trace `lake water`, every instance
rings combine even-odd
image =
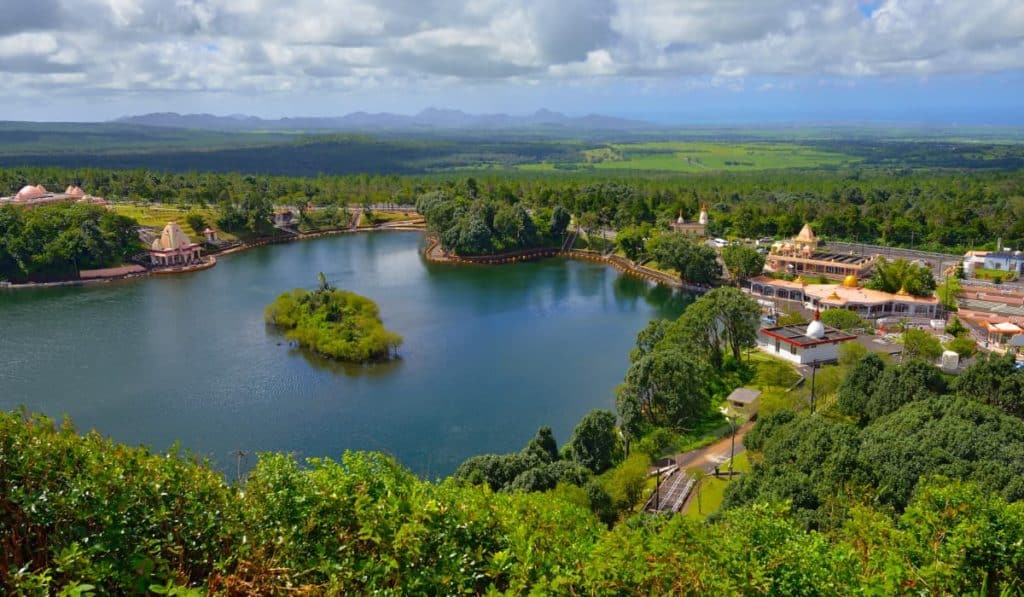
[[[385,451],[427,478],[447,474],[471,454],[519,450],[540,425],[551,425],[560,443],[566,441],[575,423],[592,408],[614,408],[613,390],[622,380],[636,333],[653,317],[677,317],[690,297],[624,275],[605,265],[560,259],[493,267],[428,264],[422,258],[419,232],[346,235],[257,249],[221,258],[216,267],[202,272],[87,287],[0,291],[0,408],[26,407],[55,417],[70,416],[81,430],[95,429],[120,441],[166,450],[174,441],[211,459],[234,477],[234,451],[291,451],[301,457],[341,455],[345,449]],[[315,287],[321,270],[333,285],[365,295],[379,304],[385,326],[405,337],[399,362],[364,367],[340,366],[292,348],[263,322],[263,308],[282,292],[295,287]]]

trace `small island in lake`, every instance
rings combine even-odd
[[[329,285],[323,273],[319,273],[320,287],[314,291],[296,289],[282,294],[265,309],[265,319],[268,323],[284,329],[286,337],[311,350],[328,357],[349,362],[362,363],[397,358],[397,350],[403,340],[401,336],[385,329],[380,318],[378,306],[369,299],[351,292],[336,289]]]

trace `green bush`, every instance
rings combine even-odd
[[[0,588],[37,582],[56,588],[78,581],[93,585],[102,593],[145,592],[153,583],[199,584],[236,557],[243,549],[239,497],[215,471],[176,450],[167,455],[154,455],[143,449],[118,445],[94,432],[80,436],[68,421],[58,426],[43,416],[26,417],[20,413],[0,413],[0,553]],[[51,570],[46,578],[27,575],[45,568]],[[27,572],[17,579],[14,573],[23,568]]]
[[[116,444],[93,433],[81,437],[67,424],[57,427],[45,418],[0,413],[0,593],[9,594],[131,594],[492,594],[617,594],[644,593],[781,594],[898,594],[915,585],[944,595],[974,591],[982,578],[991,591],[1011,593],[1018,585],[1024,553],[1024,509],[1007,501],[1023,496],[1018,462],[1004,471],[1021,444],[1019,422],[982,405],[941,399],[909,405],[906,417],[895,412],[864,431],[863,460],[855,457],[858,444],[855,427],[790,414],[767,417],[748,435],[747,445],[764,449],[764,462],[730,485],[730,508],[705,525],[677,517],[634,515],[607,530],[619,517],[615,500],[632,501],[646,462],[640,456],[629,459],[606,479],[618,499],[594,481],[581,488],[560,483],[549,493],[501,493],[451,480],[425,483],[385,455],[347,452],[340,460],[312,459],[302,464],[289,455],[262,454],[243,491],[231,487],[202,463]],[[858,462],[875,463],[888,499],[909,499],[897,514],[839,497],[863,494]],[[913,491],[899,482],[908,466],[915,472],[946,465],[952,478],[924,476]],[[845,523],[828,532],[806,531],[806,520],[825,520],[829,512],[846,512]],[[827,502],[818,518],[807,517],[807,500],[824,489]],[[758,479],[769,481],[767,498],[739,507],[735,499],[758,494]],[[951,443],[973,420],[980,425],[969,441]],[[812,473],[805,478],[778,475],[794,468]],[[980,479],[984,486],[955,480],[963,476]]]
[[[975,341],[968,337],[957,337],[946,344],[946,349],[956,352],[961,358],[964,358],[972,356],[976,353],[977,349]]]
[[[367,298],[350,292],[334,289],[327,285],[321,273],[321,287],[313,292],[302,289],[295,289],[279,296],[265,311],[266,322],[285,329],[287,338],[325,356],[352,362],[363,362],[388,359],[397,356],[397,349],[403,340],[400,336],[384,328],[380,319],[377,305]]]
[[[857,328],[867,327],[867,324],[855,312],[844,309],[829,309],[822,312],[820,316],[822,323],[826,325],[844,330],[849,330]]]

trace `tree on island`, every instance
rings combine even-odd
[[[296,341],[302,346],[329,357],[350,362],[366,362],[396,358],[398,348],[402,342],[402,337],[385,329],[380,319],[377,305],[367,298],[350,292],[334,289],[329,283],[324,274],[320,272],[318,289],[311,292],[304,289],[296,289],[282,294],[264,311],[267,323],[283,328],[288,339]]]

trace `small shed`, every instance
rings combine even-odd
[[[728,404],[728,408],[735,413],[745,415],[749,417],[753,416],[758,410],[761,391],[747,388],[736,388],[727,398]]]
[[[959,367],[959,354],[953,351],[947,350],[942,353],[941,362],[941,369],[946,372],[953,372]]]

